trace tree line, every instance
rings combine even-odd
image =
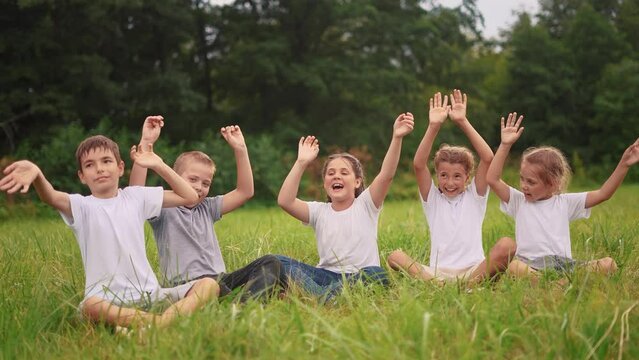
[[[278,188],[286,158],[296,151],[297,138],[310,133],[319,137],[324,152],[337,149],[357,151],[371,159],[369,168],[375,169],[381,160],[393,120],[399,112],[410,111],[416,115],[417,129],[404,145],[404,158],[411,158],[427,124],[427,99],[435,92],[460,88],[469,94],[469,119],[493,147],[499,143],[498,118],[513,110],[526,115],[523,145],[551,144],[562,148],[577,167],[582,163],[594,178],[609,172],[623,151],[639,134],[635,97],[639,94],[639,0],[541,0],[539,15],[520,14],[501,42],[481,37],[482,18],[474,0],[465,0],[460,7],[447,8],[434,1],[406,0],[238,0],[225,6],[201,0],[68,1],[16,0],[0,3],[0,152],[9,158],[32,157],[53,173],[52,179],[70,190],[75,190],[73,149],[82,136],[101,131],[118,139],[124,147],[136,142],[145,115],[162,114],[167,120],[161,147],[170,157],[182,149],[195,148],[225,154],[215,130],[226,124],[239,124],[258,149],[250,154],[259,157],[264,189],[271,193]],[[464,144],[464,136],[448,125],[437,140]],[[230,163],[229,171],[220,173],[222,182],[233,184],[233,161],[222,157],[217,163]]]

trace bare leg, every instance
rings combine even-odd
[[[493,247],[489,253],[488,259],[484,260],[471,275],[469,281],[471,284],[479,282],[487,278],[491,278],[500,272],[504,272],[515,255],[516,249],[516,244],[514,240],[508,237],[502,237]]]
[[[208,302],[218,296],[220,288],[216,281],[210,278],[203,278],[198,280],[187,293],[185,297],[165,310],[157,321],[157,327],[165,327],[174,321],[179,316],[190,315],[198,309],[202,307]]]
[[[434,278],[423,269],[422,265],[417,262],[401,250],[395,250],[388,256],[387,261],[390,267],[395,270],[403,270],[411,276],[415,278],[420,279],[427,281],[431,280]]]
[[[531,268],[525,263],[519,260],[515,259],[510,262],[507,272],[515,277],[529,277],[531,281],[535,286],[538,282],[539,278],[539,272]]]
[[[617,268],[617,264],[616,264],[615,260],[609,257],[604,258],[590,261],[586,264],[587,268],[591,269],[593,271],[606,275],[610,275],[615,272],[616,272]]]
[[[189,315],[219,294],[219,286],[213,279],[207,278],[203,278],[195,283],[184,298],[172,305],[162,314],[158,315],[131,308],[117,306],[106,300],[96,297],[91,297],[86,300],[82,308],[82,314],[89,319],[96,322],[103,322],[115,327],[119,326],[124,327],[139,327],[156,324],[159,327],[164,327],[174,321],[178,315]]]

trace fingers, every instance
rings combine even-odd
[[[14,170],[17,166],[17,162],[14,162],[5,168],[3,172],[5,175],[8,174]]]
[[[503,117],[501,117],[501,129],[502,131],[505,127],[505,118]]]
[[[130,150],[130,158],[135,161],[136,157],[137,159],[138,151],[138,147],[135,145],[133,145]]]
[[[517,121],[514,126],[516,127],[516,128],[520,126],[521,122],[522,122],[524,117],[522,116],[524,115],[520,115],[520,116],[517,120]],[[516,117],[516,112],[515,115]]]
[[[5,176],[4,178],[0,180],[0,190],[4,191],[12,187],[15,183],[15,181],[12,176]]]
[[[154,115],[146,117],[145,122],[146,123],[150,124],[154,127],[159,126],[159,127],[163,127],[164,125],[164,120],[163,116],[159,115]]]

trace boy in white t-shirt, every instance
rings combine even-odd
[[[431,242],[430,261],[429,266],[421,265],[401,250],[396,250],[389,255],[388,262],[394,270],[402,270],[414,277],[425,280],[452,281],[460,280],[474,282],[489,278],[506,269],[516,247],[512,239],[505,237],[500,239],[490,251],[488,262],[485,258],[482,245],[482,225],[486,209],[488,194],[488,185],[486,181],[486,173],[493,156],[491,149],[472,126],[466,117],[467,97],[456,88],[451,96],[451,106],[448,106],[448,97],[437,93],[430,100],[429,125],[422,141],[419,146],[414,159],[414,166],[423,207],[429,225]],[[443,144],[435,155],[434,162],[438,186],[433,182],[428,166],[428,160],[434,140],[447,116],[462,129],[479,155],[480,161],[475,178],[470,180],[474,165],[473,154],[466,148]]]
[[[198,200],[196,192],[151,150],[132,147],[131,157],[140,166],[155,170],[175,191],[165,191],[161,188],[129,187],[122,190],[118,188],[119,178],[123,175],[124,167],[117,144],[103,135],[88,137],[78,147],[76,153],[79,180],[90,188],[91,196],[71,194],[55,190],[35,164],[25,160],[12,163],[3,171],[6,175],[0,182],[0,190],[12,193],[19,191],[26,193],[32,183],[41,200],[57,209],[73,231],[80,247],[86,277],[84,298],[80,305],[81,314],[93,321],[102,322],[115,327],[166,326],[180,315],[188,315],[216,296],[219,290],[217,283],[211,279],[204,279],[174,288],[166,289],[160,288],[158,281],[146,257],[144,237],[144,222],[147,218],[158,215],[162,207],[168,207],[191,204]],[[160,315],[156,315],[135,309],[165,299],[176,302]]]
[[[570,238],[569,222],[578,219],[590,217],[590,208],[609,199],[621,184],[630,167],[639,161],[639,139],[627,148],[613,173],[600,189],[588,192],[565,194],[560,193],[567,187],[570,176],[570,168],[563,153],[554,147],[529,148],[523,153],[520,170],[521,192],[509,186],[500,178],[505,161],[512,146],[522,134],[524,128],[520,126],[524,116],[517,117],[517,113],[511,113],[506,121],[501,117],[501,143],[487,174],[488,183],[501,200],[501,209],[515,219],[517,250],[516,256],[509,266],[508,272],[516,276],[530,276],[533,281],[537,280],[538,271],[548,269],[564,271],[572,270],[576,263],[572,258]],[[606,274],[616,271],[617,267],[615,262],[610,256],[584,263],[589,269]]]

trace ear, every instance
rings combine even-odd
[[[77,174],[82,184],[86,185],[86,181],[83,174],[82,170],[78,170]]]
[[[356,189],[361,187],[363,183],[362,179],[360,178],[356,178]]]
[[[122,177],[124,175],[124,171],[125,165],[124,161],[121,160],[118,165],[118,169],[119,177]]]

